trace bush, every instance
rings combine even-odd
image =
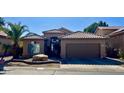
[[[123,52],[120,48],[118,54],[118,55],[120,59],[124,59],[124,50]]]

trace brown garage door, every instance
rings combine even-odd
[[[83,43],[85,44],[67,44],[66,47],[66,57],[69,58],[95,58],[100,57],[100,44],[89,44]]]

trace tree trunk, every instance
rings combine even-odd
[[[16,59],[19,57],[19,46],[16,42],[13,46],[12,52],[13,54],[13,58]]]

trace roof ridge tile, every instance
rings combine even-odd
[[[96,35],[96,34],[84,32],[76,32],[72,33],[68,35],[63,36],[62,38],[66,39],[69,38],[67,39],[72,38],[104,38],[106,37]]]

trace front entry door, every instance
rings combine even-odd
[[[57,37],[52,37],[49,39],[45,39],[45,44],[44,42],[45,47],[44,45],[45,49],[44,51],[46,52],[44,53],[51,57],[60,57],[60,39]]]

